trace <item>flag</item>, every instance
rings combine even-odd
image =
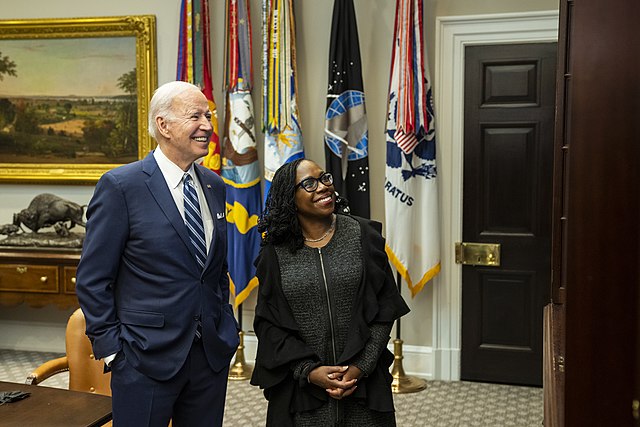
[[[258,284],[253,263],[260,248],[261,236],[257,229],[257,223],[262,207],[259,170],[252,96],[251,26],[248,0],[226,0],[226,40],[225,59],[226,67],[225,84],[226,100],[225,131],[222,166],[222,176],[227,186],[226,206],[228,254],[228,265],[231,291],[235,297],[235,306],[240,305]]]
[[[370,217],[368,150],[368,130],[357,26],[353,0],[334,0],[330,46],[327,99],[324,134],[326,167],[334,175],[334,185],[339,194],[348,199],[351,213],[366,218]]]
[[[423,54],[423,0],[397,0],[388,103],[386,134],[387,157],[386,162],[385,203],[387,251],[391,262],[407,283],[413,296],[420,292],[426,283],[440,271],[435,126],[431,86]]]
[[[208,0],[182,0],[179,39],[179,45],[177,67],[177,80],[189,82],[201,88],[209,103],[209,108],[212,113],[212,120],[213,132],[210,139],[209,152],[204,158],[202,164],[220,175],[221,168],[220,149],[218,130],[217,110],[213,94],[212,80],[210,70],[210,37]]]
[[[263,129],[265,136],[264,172],[265,176],[265,198],[268,193],[273,175],[280,166],[293,160],[304,157],[297,101],[297,85],[295,55],[295,27],[292,0],[263,0]]]

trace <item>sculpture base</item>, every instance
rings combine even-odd
[[[40,232],[36,233],[30,232],[24,232],[8,236],[0,241],[0,246],[28,248],[65,248],[82,249],[85,234],[72,232],[67,236],[61,236],[53,232]]]

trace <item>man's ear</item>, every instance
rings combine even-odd
[[[168,121],[164,117],[158,116],[155,119],[157,128],[161,135],[165,137],[165,138],[169,138]]]

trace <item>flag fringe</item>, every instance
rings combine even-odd
[[[235,296],[234,303],[234,307],[236,308],[245,301],[253,289],[255,289],[259,284],[258,278],[254,277],[250,280],[246,287],[236,296],[236,289],[232,279],[229,277],[230,284],[229,284],[231,292]]]
[[[385,245],[385,250],[390,262],[407,283],[413,299],[420,292],[428,282],[440,272],[441,267],[441,263],[439,262],[428,270],[418,282],[414,285],[408,272],[406,267],[399,259],[388,245]]]

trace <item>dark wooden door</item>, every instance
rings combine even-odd
[[[500,267],[463,266],[462,287],[462,334],[461,379],[468,380],[542,386],[543,307],[549,301],[550,276],[552,173],[555,91],[556,43],[476,46],[467,47],[465,54],[465,91],[463,237],[464,242],[495,243],[501,244],[501,263]]]

